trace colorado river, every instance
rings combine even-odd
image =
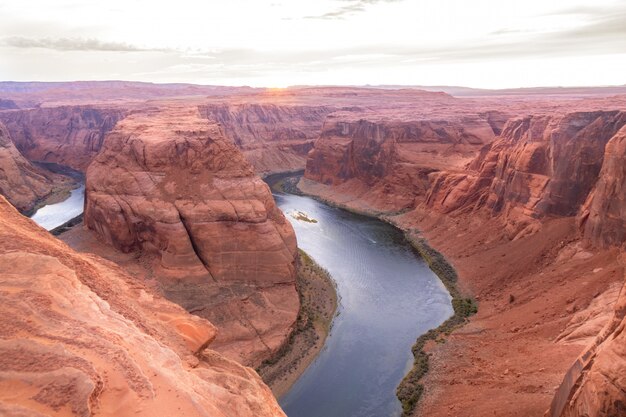
[[[401,415],[401,406],[395,395],[396,387],[412,364],[411,347],[418,336],[439,325],[453,314],[450,295],[438,278],[414,252],[402,233],[384,222],[356,215],[321,203],[311,198],[287,194],[275,194],[276,202],[294,226],[299,246],[330,272],[336,282],[340,303],[332,330],[320,355],[279,402],[289,417],[388,417]],[[300,211],[317,222],[296,219],[289,214]]]
[[[85,187],[83,183],[79,187],[71,191],[71,195],[65,200],[59,203],[46,205],[35,212],[30,218],[45,229],[50,230],[62,225],[81,214],[84,209],[84,203]]]

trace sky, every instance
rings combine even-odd
[[[448,85],[482,88],[506,88],[548,86],[626,85],[626,0],[232,0],[176,1],[136,0],[0,0],[0,81],[128,80],[158,82],[182,82],[218,85],[248,85],[258,87],[285,87],[291,85]]]

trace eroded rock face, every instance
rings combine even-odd
[[[149,110],[126,117],[106,138],[102,151],[90,166],[87,173],[85,223],[108,243],[125,252],[138,251],[156,258],[157,275],[167,296],[187,309],[209,319],[221,329],[215,347],[246,363],[256,364],[282,345],[294,324],[299,306],[295,285],[296,240],[292,227],[276,206],[267,185],[254,174],[251,166],[217,126],[209,123],[193,107]]]
[[[604,247],[614,245],[621,246],[626,240],[626,127],[622,127],[620,131],[608,142],[601,171],[597,182],[581,211],[579,218],[580,225],[583,236],[597,246]]]
[[[156,416],[172,415],[229,417],[234,416],[284,416],[271,393],[255,372],[205,348],[215,337],[215,327],[204,319],[189,314],[181,308],[157,295],[114,265],[95,256],[77,253],[22,216],[0,195],[0,387],[0,414],[7,416]]]
[[[473,206],[485,206],[495,215],[503,215],[509,236],[513,238],[535,231],[539,224],[538,220],[547,216],[563,217],[576,215],[597,181],[605,154],[605,146],[621,127],[626,124],[626,114],[618,111],[608,112],[582,112],[570,113],[563,116],[532,116],[509,121],[498,139],[475,159],[464,173],[445,173],[435,178],[427,202],[432,208],[447,212]]]
[[[325,116],[335,109],[324,105],[314,106],[280,105],[265,103],[250,103],[238,104],[220,103],[199,106],[201,114],[208,119],[221,125],[227,137],[231,140],[241,149],[248,160],[254,167],[256,171],[265,173],[303,169],[306,161],[306,156],[313,145],[313,141],[319,136]]]
[[[61,107],[0,112],[0,119],[6,126],[17,148],[30,160],[52,162],[69,166],[80,171],[84,171],[94,157],[100,150],[105,136],[124,115],[124,111],[115,108],[80,106],[63,106]]]
[[[603,328],[594,341],[575,362],[567,373],[553,400],[549,413],[550,417],[597,417],[626,415],[626,334],[624,330],[626,326],[626,291],[623,287],[614,308],[614,315],[607,325]],[[622,255],[622,262],[626,261],[626,257]]]
[[[53,189],[53,182],[49,174],[35,167],[21,155],[12,142],[9,133],[5,127],[0,122],[0,194],[4,195],[19,211],[27,213],[32,211],[37,202],[50,194]]]
[[[347,114],[337,113],[328,117],[321,135],[308,157],[305,178],[324,184],[338,186],[344,184],[356,193],[361,189],[362,198],[376,208],[401,210],[414,206],[416,197],[425,195],[429,187],[429,174],[444,168],[461,169],[483,145],[492,141],[495,136],[492,128],[486,120],[479,117],[452,118],[448,120],[391,120],[371,115]]]

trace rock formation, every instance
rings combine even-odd
[[[603,247],[614,245],[621,246],[626,240],[626,126],[621,129],[607,144],[603,163],[599,178],[580,213],[579,220],[583,236],[594,244]]]
[[[247,103],[241,104],[217,103],[200,106],[200,111],[203,116],[221,125],[227,137],[231,140],[241,149],[248,160],[254,167],[256,171],[265,173],[304,169],[307,153],[312,148],[314,139],[318,138],[325,116],[335,109],[328,106],[322,106],[278,105],[269,103]]]
[[[0,194],[4,195],[19,211],[26,213],[31,212],[38,202],[51,194],[54,188],[53,176],[56,180],[62,181],[63,180],[34,166],[22,156],[12,143],[10,136],[6,128],[0,122]]]
[[[276,206],[267,185],[256,175],[237,148],[226,139],[218,126],[201,118],[196,107],[180,108],[171,107],[135,113],[120,122],[107,137],[102,150],[87,170],[85,224],[107,242],[124,252],[137,251],[155,258],[156,274],[167,297],[195,313],[211,320],[221,330],[214,347],[245,363],[255,364],[275,351],[284,343],[295,321],[299,304],[295,286],[296,241],[293,229]]]
[[[52,162],[68,166],[80,171],[84,171],[93,158],[100,150],[105,136],[124,115],[124,111],[117,108],[82,106],[63,106],[61,107],[32,109],[0,112],[0,121],[5,124],[16,146],[27,159],[37,161]]]
[[[626,415],[626,352],[624,348],[626,342],[624,329],[626,325],[626,287],[623,286],[613,310],[612,318],[601,330],[593,342],[585,350],[569,369],[552,402],[549,414],[552,417],[593,417]],[[598,180],[577,217],[583,238],[596,247],[622,246],[626,240],[626,212],[624,199],[626,195],[626,125],[607,143],[602,167]],[[622,253],[621,260],[622,264],[626,261],[626,257]]]
[[[10,110],[17,109],[19,108],[15,102],[11,100],[5,99],[0,98],[0,110]]]
[[[617,111],[601,112],[575,112],[560,116],[531,116],[509,121],[498,139],[474,160],[467,171],[462,173],[442,173],[433,177],[433,186],[427,199],[428,206],[447,213],[474,205],[485,206],[495,215],[501,215],[505,222],[509,236],[513,238],[536,231],[540,224],[538,220],[550,216],[566,217],[576,215],[597,181],[605,154],[605,146],[626,122],[626,113]]]
[[[615,304],[613,316],[593,342],[580,356],[568,371],[553,400],[549,413],[549,417],[597,417],[626,415],[626,334],[624,330],[626,323],[626,287],[622,287],[618,300]],[[626,256],[622,254],[622,262],[626,261]]]
[[[495,139],[494,131],[486,119],[478,117],[451,118],[444,120],[435,119],[413,120],[390,120],[375,114],[345,113],[338,112],[328,117],[321,134],[307,160],[306,178],[324,184],[343,187],[337,188],[343,192],[361,194],[361,199],[374,208],[400,210],[414,207],[416,197],[425,195],[429,187],[429,174],[440,169],[461,169],[476,153],[481,147]]]
[[[230,417],[235,416],[284,416],[271,393],[255,372],[221,356],[207,347],[215,337],[215,327],[205,320],[189,314],[179,307],[156,295],[141,283],[127,275],[116,265],[92,255],[78,254],[21,215],[0,196],[0,383],[0,413],[4,416],[157,416],[172,415]]]

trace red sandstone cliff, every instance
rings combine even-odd
[[[576,215],[597,181],[605,154],[605,146],[626,122],[626,113],[617,111],[602,112],[579,112],[558,116],[532,116],[509,121],[498,139],[488,148],[482,151],[465,172],[459,173],[444,172],[432,176],[433,184],[426,200],[427,206],[446,213],[461,209],[474,209],[484,206],[495,216],[501,215],[506,225],[508,234],[512,238],[536,231],[540,224],[540,220],[549,216],[567,217]]]
[[[284,416],[271,393],[255,372],[221,356],[207,347],[215,337],[215,327],[205,320],[189,314],[179,307],[165,300],[109,262],[95,256],[77,253],[22,216],[0,196],[0,383],[0,414],[4,416],[156,416],[172,415],[229,417],[234,416]]]
[[[581,211],[579,218],[580,226],[584,237],[597,246],[622,245],[626,240],[626,127],[622,127],[620,131],[610,140],[606,146],[604,159],[599,178]]]
[[[124,111],[116,108],[81,106],[64,106],[52,108],[41,108],[0,112],[0,121],[5,124],[16,146],[28,160],[51,162],[69,166],[80,171],[84,171],[94,157],[100,150],[105,136],[124,115]]]
[[[433,118],[400,120],[388,119],[375,113],[361,114],[336,113],[328,117],[321,135],[307,159],[306,178],[327,185],[337,186],[338,193],[356,197],[373,209],[400,210],[414,207],[416,198],[425,195],[429,187],[429,174],[440,169],[460,169],[473,158],[480,148],[494,139],[494,130],[487,120],[479,116],[455,117],[444,119]]]
[[[611,318],[592,343],[574,363],[567,372],[553,400],[548,415],[552,417],[592,417],[619,416],[626,415],[626,334],[624,330],[626,326],[626,287],[622,287],[619,297],[614,307],[614,312]],[[622,263],[626,260],[622,254]]]
[[[69,180],[33,166],[30,162],[25,159],[15,147],[6,128],[0,122],[0,194],[4,195],[19,211],[26,213],[31,212],[35,207],[37,203],[51,195],[59,183],[69,183]]]
[[[121,121],[106,138],[102,150],[87,170],[85,224],[107,242],[124,252],[138,251],[153,259],[154,274],[167,297],[217,325],[220,331],[214,347],[245,363],[256,364],[283,344],[296,319],[299,303],[295,287],[295,270],[296,242],[293,230],[274,202],[268,187],[253,171],[242,155],[217,126],[200,117],[197,108],[171,108],[140,111]]]
[[[325,116],[335,109],[324,105],[315,106],[279,105],[268,103],[247,103],[241,104],[220,103],[201,105],[200,110],[201,114],[208,119],[221,125],[227,137],[239,147],[257,172],[274,172],[304,169],[307,153],[312,148],[313,142],[319,135]]]
[[[550,413],[551,417],[593,417],[626,415],[626,354],[626,335],[624,331],[626,324],[626,287],[622,287],[619,297],[615,305],[612,318],[569,369],[551,405]],[[623,246],[626,241],[625,223],[626,219],[626,127],[623,128],[608,142],[602,167],[598,180],[581,211],[578,220],[583,237],[592,244],[599,247]],[[622,264],[626,258],[622,255]]]

